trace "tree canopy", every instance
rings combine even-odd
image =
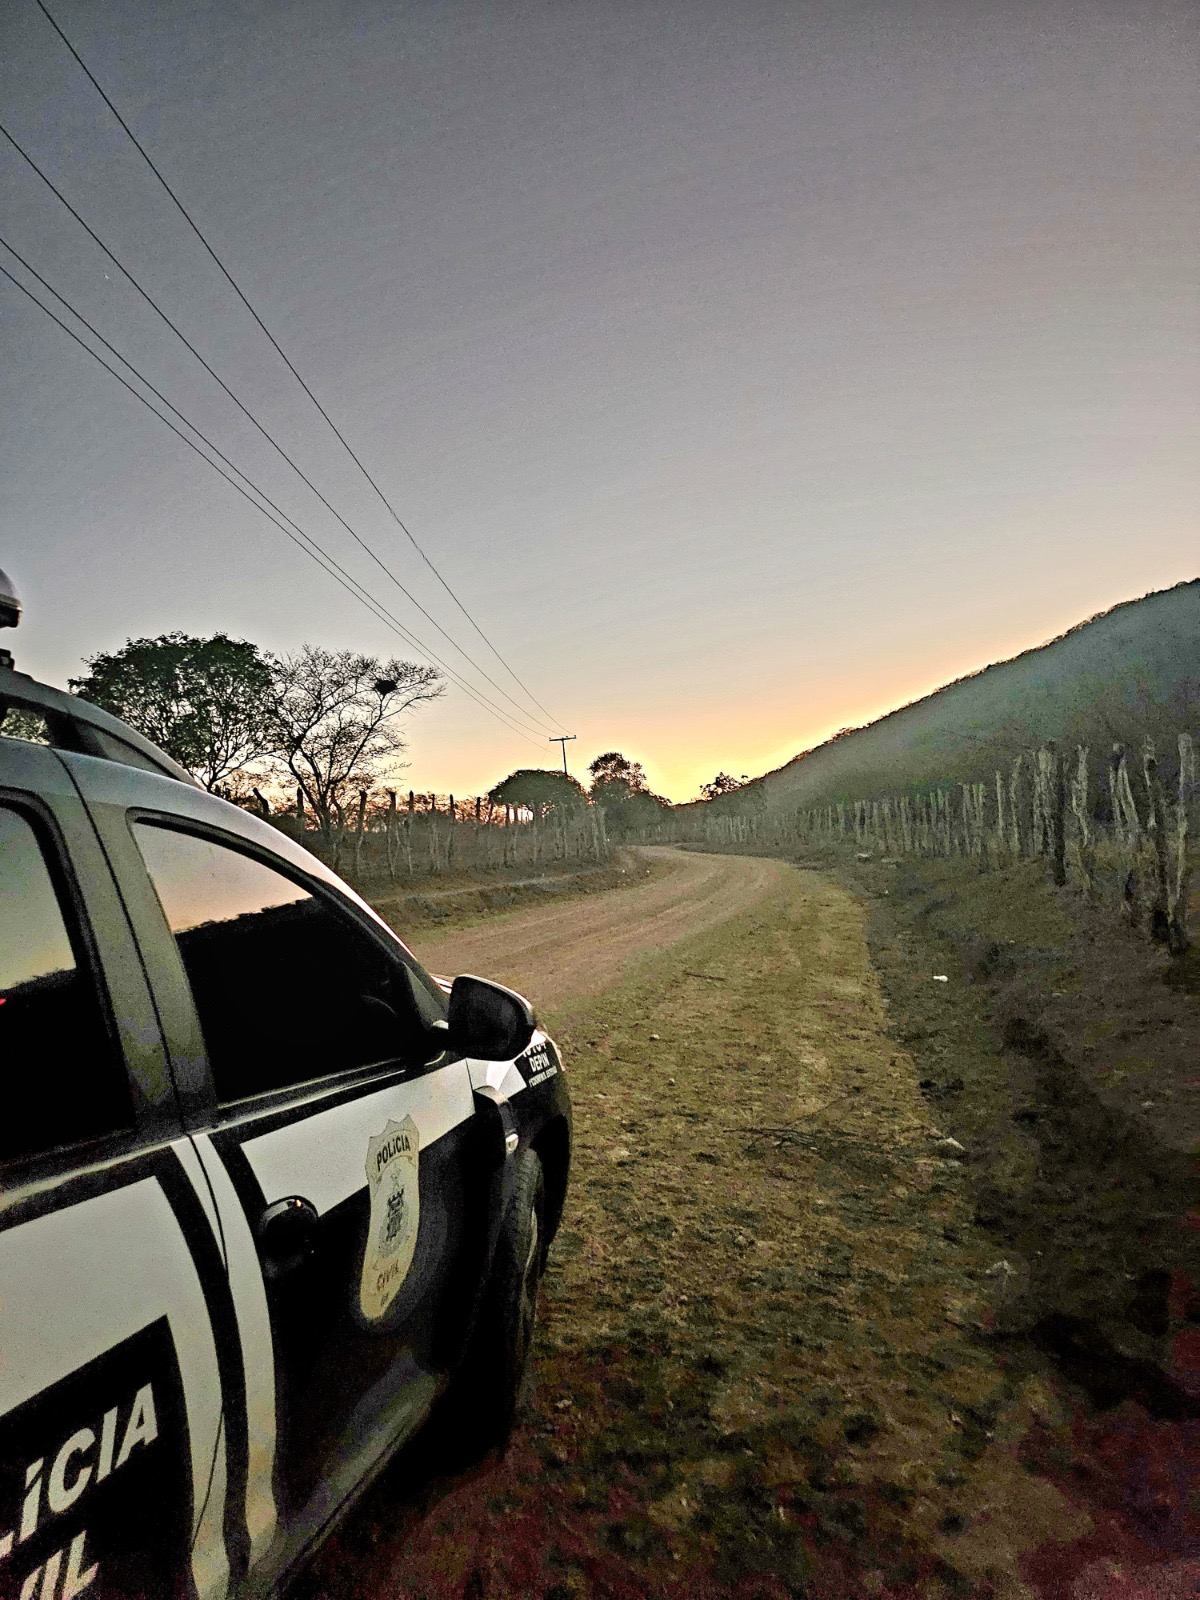
[[[194,774],[210,790],[269,753],[272,741],[267,716],[273,681],[271,664],[253,644],[219,633],[205,639],[175,632],[152,638],[131,639],[119,650],[87,658],[85,676],[69,680],[70,689],[130,724]]]
[[[327,838],[342,818],[347,791],[372,784],[388,768],[394,770],[406,745],[398,719],[405,712],[439,697],[445,691],[441,676],[434,668],[396,659],[385,660],[349,651],[334,652],[307,645],[290,657],[274,658],[268,717],[273,753],[299,786]]]
[[[618,751],[609,751],[595,758],[589,765],[592,780],[591,795],[593,802],[603,808],[607,827],[618,833],[628,833],[654,824],[662,810],[668,808],[669,802],[651,792],[641,763],[630,760]]]
[[[703,798],[710,801],[740,790],[749,781],[748,775],[743,774],[739,780],[726,773],[718,772],[714,779],[701,785],[701,794]]]
[[[403,714],[443,693],[442,677],[433,667],[346,651],[330,651],[307,645],[291,656],[273,656],[223,634],[201,639],[178,632],[130,641],[121,649],[86,660],[87,675],[69,681],[73,691],[120,717],[174,757],[208,788],[260,780],[269,773],[294,780],[326,836],[331,838],[348,789],[368,786],[394,766],[405,745],[400,720]]]
[[[553,813],[568,813],[577,811],[587,804],[587,796],[578,781],[568,775],[552,769],[519,769],[498,783],[489,793],[489,799],[494,803],[528,808],[541,818]]]
[[[599,789],[603,790],[613,786],[611,792],[615,795],[619,792],[624,796],[639,792],[648,792],[648,785],[642,763],[631,761],[618,751],[610,751],[596,757],[589,765],[588,770],[592,777],[593,795]]]

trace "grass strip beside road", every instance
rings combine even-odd
[[[407,940],[417,930],[433,929],[451,933],[534,907],[559,905],[616,889],[639,887],[648,879],[671,872],[671,863],[645,860],[640,852],[619,850],[608,863],[580,867],[551,862],[546,871],[535,876],[512,873],[462,874],[450,879],[429,878],[419,887],[377,881],[354,885],[375,910]]]
[[[912,1059],[889,1035],[887,1013],[867,956],[861,903],[823,877],[787,868],[754,909],[643,963],[622,985],[572,1013],[559,1032],[576,1107],[576,1152],[566,1218],[547,1273],[535,1354],[532,1408],[507,1457],[447,1490],[421,1521],[400,1526],[384,1503],[350,1525],[321,1560],[322,1594],[387,1594],[414,1600],[684,1596],[1020,1595],[1020,1555],[1052,1538],[1076,1539],[1087,1529],[1056,1487],[1022,1465],[1018,1446],[1030,1427],[1061,1428],[1053,1394],[1034,1377],[1002,1371],[985,1336],[999,1284],[987,1238],[973,1227],[965,1170],[938,1143]]]

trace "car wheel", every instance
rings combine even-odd
[[[447,1395],[443,1415],[446,1444],[456,1453],[470,1458],[506,1446],[525,1397],[528,1360],[536,1318],[537,1299],[545,1260],[545,1186],[542,1165],[535,1152],[528,1150],[515,1157],[514,1195],[501,1224],[491,1272],[470,1344]]]

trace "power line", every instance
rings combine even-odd
[[[531,724],[522,726],[508,713],[462,678],[460,674],[412,633],[380,603],[310,535],[243,471],[160,391],[68,301],[60,294],[1,236],[0,244],[62,305],[154,395],[263,501],[307,544],[319,551],[322,558],[345,579],[358,599],[369,605],[375,614],[403,639],[442,668],[453,683],[484,708],[489,710],[514,731],[536,743],[537,739],[531,736]],[[100,358],[23,285],[0,265],[0,272],[25,293],[103,366],[145,403],[145,399],[125,381],[123,377]],[[196,451],[209,465],[220,471],[201,451]],[[185,438],[185,442],[195,449],[193,442]],[[247,498],[240,485],[235,486]],[[154,407],[150,406],[151,411],[158,415]],[[262,510],[252,499],[257,509]]]
[[[200,449],[193,441],[160,412],[131,383],[1,264],[0,274],[14,285],[205,462],[353,596],[402,639],[441,666],[454,683],[480,705],[491,712],[511,730],[539,748],[538,741],[478,691],[414,636],[318,543],[287,515],[132,365],[4,241],[0,241],[94,336],[133,372],[135,376],[253,490],[253,494]],[[266,507],[253,496],[260,496]]]
[[[483,695],[412,634],[319,544],[285,513],[214,444],[159,391],[32,268],[27,269],[170,410],[284,520],[278,520],[166,418],[118,372],[0,264],[0,273],[18,288],[182,440],[256,508],[317,561],[332,576],[397,635],[442,667],[450,679],[474,700],[531,743],[538,744],[529,732]],[[25,267],[29,265],[6,242],[0,241]]]
[[[332,505],[295,462],[222,379],[186,336],[95,232],[7,129],[0,123],[0,131],[33,170],[162,320],[255,427],[360,546],[365,550],[396,586],[473,668],[527,720],[527,715],[514,699],[490,677],[426,610]]]
[[[223,391],[359,545],[421,613],[474,670],[525,717],[527,713],[447,632],[395,575],[321,492],[298,465],[225,382],[199,351],[91,227],[5,126],[0,123],[0,132],[152,309],[200,363]]]
[[[485,644],[533,704],[555,725],[561,725],[533,694],[487,636],[396,511],[390,501],[275,338],[149,154],[42,0],[34,0],[157,179],[237,296],[372,488],[394,521]]]
[[[374,613],[382,621],[386,621],[388,626],[416,650],[429,657],[430,661],[435,661],[455,685],[470,696],[480,706],[484,707],[502,720],[515,733],[520,733],[524,738],[528,738],[532,742],[536,742],[536,735],[539,731],[534,728],[533,723],[527,722],[523,726],[506,710],[490,699],[473,685],[469,683],[440,656],[405,627],[402,622],[374,597],[367,588],[349,573],[347,573],[346,568],[336,561],[321,544],[302,528],[294,518],[288,516],[282,506],[278,506],[278,502],[273,499],[247,474],[221,450],[221,446],[213,444],[213,440],[200,429],[175,405],[169,401],[160,389],[156,389],[150,380],[131,360],[106,339],[102,333],[90,323],[83,313],[74,306],[52,285],[46,281],[34,266],[30,266],[30,262],[25,259],[19,251],[14,249],[7,240],[0,235],[0,244],[17,261],[21,262],[21,266],[45,288],[46,292],[52,294],[60,306],[64,306],[88,331],[104,348],[109,351],[132,372],[134,377],[146,387],[154,397],[165,405],[167,410],[177,416],[184,426],[191,430],[213,454],[223,461],[230,470],[247,485],[275,512],[297,533],[301,539],[322,552],[323,557],[351,583],[361,592],[354,598],[364,598],[373,607]],[[25,293],[29,293],[26,287],[10,274],[4,274]],[[53,313],[33,296],[29,297],[34,300],[35,306],[39,306],[53,317]],[[77,339],[78,344],[82,344],[83,348],[91,355],[97,354],[93,350],[89,350],[85,343],[81,339]],[[59,323],[68,333],[72,333],[72,338],[78,338],[64,323]],[[112,371],[105,361],[100,363],[108,371]],[[201,460],[206,459],[202,451],[197,451]],[[120,373],[114,373],[115,378],[120,378]],[[3,272],[4,268],[0,266],[0,272]],[[150,410],[154,410],[154,406],[150,406]],[[213,462],[209,461],[210,466],[213,466]],[[138,395],[139,400],[144,397]],[[57,323],[59,318],[54,318]],[[262,510],[261,505],[257,509]],[[136,394],[136,390],[132,391]]]

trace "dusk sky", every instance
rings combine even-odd
[[[573,732],[572,770],[613,746],[642,761],[657,791],[684,800],[719,769],[756,774],[823,739],[1112,605],[1200,571],[1200,376],[1198,370],[1197,8],[1148,0],[1092,4],[729,3],[374,4],[46,0],[52,11],[302,374],[474,617],[558,724],[521,738],[456,689],[412,719],[406,787],[474,795],[515,767],[557,764],[548,732]],[[10,645],[21,669],[62,684],[87,655],[148,633],[223,631],[284,652],[304,642],[418,657],[158,423],[6,280],[0,280],[4,377],[1,565],[22,589],[27,619]],[[543,721],[439,587],[230,290],[33,2],[6,0],[0,20],[0,119],[364,539],[486,671]],[[492,695],[248,424],[8,145],[0,149],[0,233],[413,632]]]

